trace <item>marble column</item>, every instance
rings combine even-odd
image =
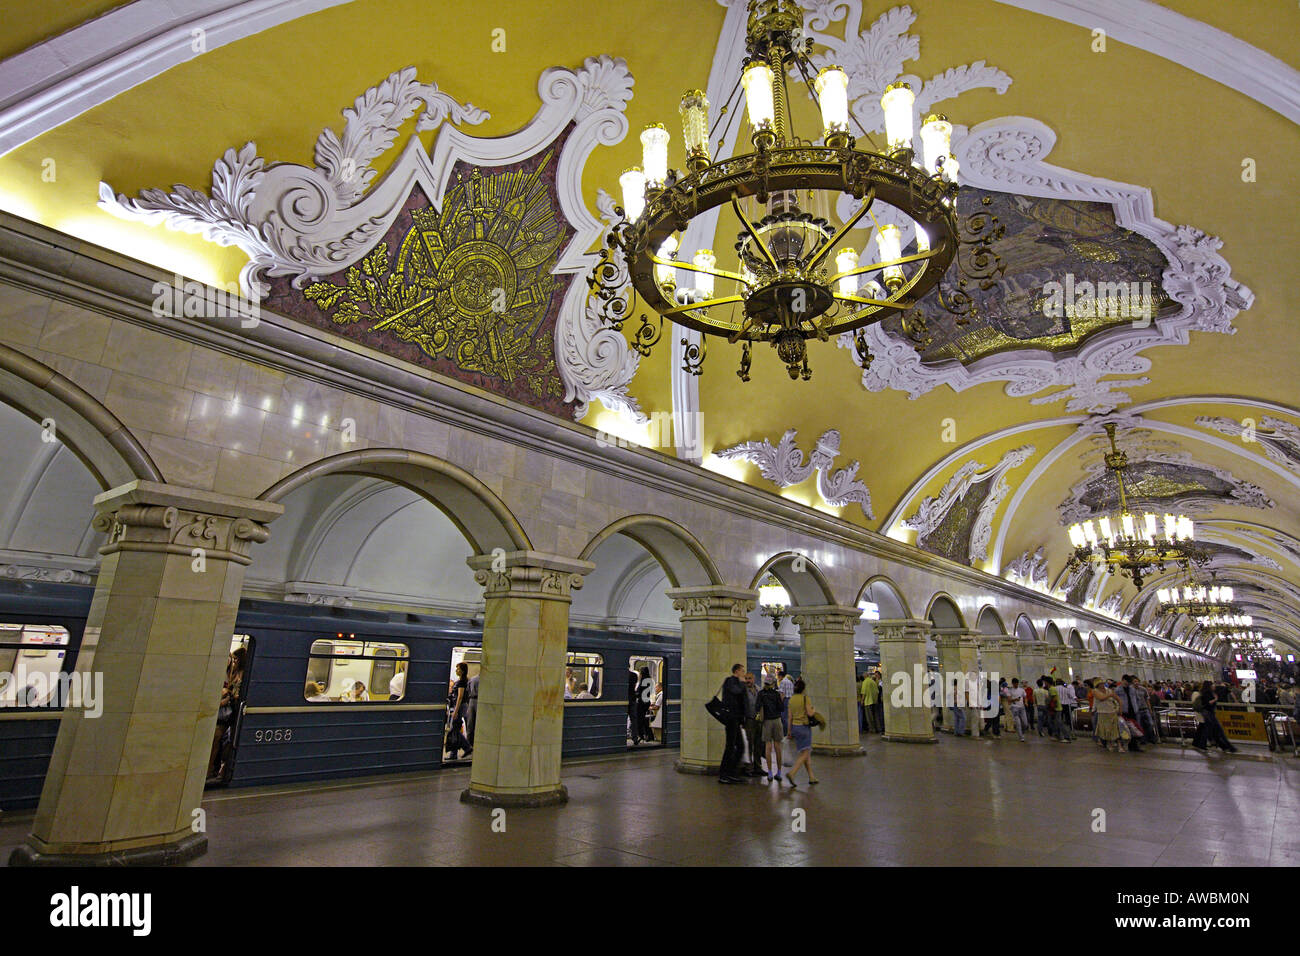
[[[535,807],[565,803],[568,793],[559,780],[564,707],[563,693],[571,593],[582,586],[583,577],[595,567],[589,562],[529,551],[475,555],[467,560],[485,594],[482,659],[469,789],[462,791],[461,802],[494,807]]]
[[[682,666],[681,747],[676,769],[684,773],[717,774],[725,746],[724,727],[711,717],[704,708],[705,703],[716,694],[734,664],[747,664],[747,629],[749,613],[755,608],[757,595],[753,590],[720,586],[697,586],[671,589],[667,591],[675,609],[682,613]]]
[[[1032,686],[1037,679],[1048,672],[1048,645],[1044,642],[1026,642],[1016,641],[1017,676],[1021,679],[1022,684],[1027,682]]]
[[[1063,649],[1063,655],[1066,665],[1069,669],[1068,673],[1074,678],[1082,680],[1096,675],[1088,672],[1092,664],[1085,660],[1086,651],[1078,648],[1068,647]]]
[[[833,756],[860,756],[866,754],[860,744],[854,647],[855,626],[862,613],[856,606],[800,606],[794,609],[793,623],[800,629],[801,647],[801,676],[805,679],[814,708],[827,718],[827,728],[813,730],[814,754]]]
[[[873,630],[877,637],[884,683],[881,692],[884,696],[885,727],[884,740],[917,743],[935,743],[932,708],[924,692],[928,684],[926,654],[928,621],[911,619],[873,621]]]
[[[979,688],[980,648],[977,632],[960,629],[943,629],[935,631],[935,639],[938,649],[939,664],[945,699],[951,694],[956,693],[969,695]],[[971,737],[979,737],[982,729],[982,714],[978,706],[963,707],[965,718],[965,728]],[[944,725],[952,729],[953,719],[951,708],[944,706]],[[958,678],[954,675],[971,675],[967,678]]]
[[[179,863],[206,852],[207,838],[201,804],[238,603],[253,544],[268,540],[266,524],[284,511],[281,505],[138,480],[96,496],[94,527],[108,536],[76,666],[77,673],[102,676],[102,698],[97,705],[65,708],[30,836],[11,855],[10,864],[82,865]]]
[[[1005,679],[1009,685],[1013,677],[1025,678],[1018,671],[1016,651],[1018,642],[1007,637],[996,637],[980,636],[979,641],[983,670],[991,675],[996,674],[998,679]]]
[[[1034,677],[1036,678],[1045,674],[1068,681],[1071,679],[1073,662],[1071,656],[1071,649],[1061,645],[1051,644],[1046,646],[1042,671]],[[1055,674],[1050,673],[1055,667]]]

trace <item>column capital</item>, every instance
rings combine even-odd
[[[509,552],[499,550],[490,554],[473,555],[465,561],[475,573],[475,580],[484,587],[486,598],[531,598],[547,600],[570,601],[572,591],[582,587],[584,577],[596,567],[593,563],[563,556],[524,550]]]
[[[863,611],[859,608],[850,606],[823,605],[821,606],[797,606],[791,609],[793,623],[800,628],[802,632],[824,632],[853,634]]]
[[[120,551],[149,551],[189,556],[198,547],[209,557],[248,566],[252,544],[265,542],[270,536],[266,524],[283,513],[283,505],[256,499],[249,499],[138,479],[97,495],[93,500],[96,513],[92,523],[95,530],[107,534],[107,540],[99,550],[104,556]]]
[[[932,629],[929,620],[904,618],[906,619],[886,619],[871,621],[872,628],[877,637],[877,641],[902,640],[924,640],[926,635]]]
[[[704,585],[668,589],[665,593],[672,600],[674,609],[681,611],[681,620],[723,620],[738,621],[747,620],[749,614],[757,605],[757,592],[751,589],[732,587],[724,585]]]
[[[966,628],[933,628],[930,632],[937,646],[976,646],[981,644],[982,633]]]

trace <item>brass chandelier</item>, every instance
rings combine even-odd
[[[1194,545],[1194,524],[1187,516],[1165,513],[1162,520],[1154,513],[1133,513],[1129,510],[1122,471],[1127,467],[1127,455],[1118,449],[1115,438],[1116,424],[1108,421],[1104,426],[1112,450],[1104,458],[1106,466],[1115,474],[1118,490],[1120,512],[1099,518],[1096,525],[1090,520],[1070,526],[1068,530],[1070,541],[1075,550],[1069,561],[1071,568],[1082,562],[1092,562],[1101,567],[1109,567],[1131,578],[1135,586],[1140,589],[1145,576],[1172,563],[1187,571],[1193,563],[1203,566],[1208,560],[1208,554]]]
[[[1186,615],[1196,620],[1204,626],[1208,626],[1210,622],[1229,622],[1241,618],[1237,612],[1241,609],[1233,600],[1233,589],[1228,586],[1218,586],[1211,575],[1211,582],[1209,586],[1188,583],[1182,587],[1161,588],[1156,591],[1160,614]]]
[[[782,621],[789,612],[791,605],[791,599],[789,593],[773,575],[768,573],[758,587],[758,603],[760,614],[772,618],[774,631],[779,629]]]
[[[642,132],[643,163],[620,176],[622,205],[599,262],[588,279],[606,325],[621,331],[637,296],[659,319],[657,326],[643,313],[631,346],[645,356],[662,335],[664,320],[743,346],[738,376],[748,382],[752,342],[770,342],[792,379],[810,379],[806,340],[851,332],[864,366],[872,360],[860,330],[897,312],[909,337],[924,336],[924,322],[912,307],[940,282],[960,245],[956,218],[957,164],[950,155],[952,126],[942,114],[927,116],[920,130],[922,153],[914,151],[914,95],[906,83],[891,84],[882,97],[888,146],[882,153],[861,148],[851,132],[847,73],[831,65],[812,76],[811,40],[804,37],[802,11],[794,0],[749,0],[746,64],[719,121],[743,86],[753,150],[719,159],[710,154],[709,102],[699,89],[688,92],[680,102],[687,171],[668,168],[669,133],[659,124]],[[722,268],[712,249],[681,251],[679,234],[705,213],[728,205],[738,221],[734,270]],[[966,269],[942,305],[960,316],[974,308],[965,282],[974,275],[987,290],[1001,262],[986,246],[1001,233],[992,217],[971,217],[977,269]],[[792,132],[787,78],[801,74],[819,108],[823,127],[820,144],[801,139]],[[910,216],[915,228],[916,248],[902,249],[903,233],[894,223],[879,224],[872,210],[878,200]],[[842,244],[859,222],[874,224],[875,253]],[[699,375],[707,346],[682,338],[684,370]],[[846,195],[858,205],[838,227],[828,221],[829,210]]]

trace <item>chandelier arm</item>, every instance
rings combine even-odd
[[[735,332],[728,336],[728,340],[729,344],[734,344],[747,332],[752,328],[755,322],[755,318],[751,316],[746,316],[745,321]]]
[[[888,308],[901,312],[906,312],[913,308],[915,303],[904,305],[889,301],[863,298],[849,294],[834,292],[833,296],[834,300]]]
[[[731,111],[732,100],[736,100],[738,105],[738,99],[737,95],[741,88],[742,79],[738,78],[732,90],[728,95],[709,134],[711,139],[718,131],[718,127],[724,115],[727,117],[727,122],[721,133],[725,137],[730,128],[730,124],[739,111]]]
[[[697,266],[692,262],[681,260],[668,260],[658,257],[655,253],[647,252],[648,258],[655,264],[713,276],[719,278],[724,278],[744,283],[746,285],[752,284],[741,275],[723,270],[708,269]]]
[[[661,313],[663,317],[669,317],[687,312],[694,309],[706,309],[721,305],[743,301],[743,297],[739,295],[720,297],[682,305],[673,308]]]
[[[807,264],[806,269],[815,268],[820,261],[828,254],[830,250],[836,247],[843,236],[849,232],[863,216],[867,214],[875,199],[875,190],[874,185],[868,192],[856,213],[848,219],[840,229],[816,251]]]
[[[839,279],[855,275],[859,275],[884,269],[893,266],[931,259],[938,254],[938,250],[930,250],[930,251],[896,259],[865,265],[845,272],[837,273],[828,278],[826,282],[833,282]]]
[[[765,258],[775,271],[780,272],[780,267],[775,258],[741,208],[737,199],[733,197],[731,203],[733,209],[740,220],[745,230],[753,240]]]

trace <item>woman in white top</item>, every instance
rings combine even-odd
[[[663,742],[663,706],[664,702],[663,683],[658,683],[655,688],[655,692],[651,703],[650,714],[650,725],[654,735],[654,739]]]

